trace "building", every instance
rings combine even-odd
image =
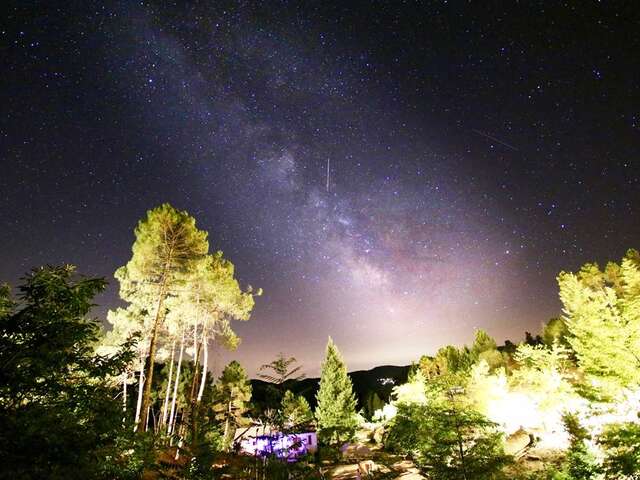
[[[236,430],[234,440],[234,444],[239,451],[244,454],[254,456],[264,456],[275,455],[280,458],[286,458],[293,462],[299,457],[309,453],[314,453],[318,448],[316,432],[312,431],[291,433],[283,433],[269,426],[263,425],[255,425],[250,427]]]

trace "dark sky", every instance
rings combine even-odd
[[[237,357],[252,371],[280,351],[297,356],[308,373],[317,373],[328,334],[334,338],[352,370],[386,363],[405,364],[448,343],[470,342],[475,328],[484,328],[499,340],[518,339],[560,311],[555,276],[589,261],[618,260],[628,247],[640,247],[640,38],[638,9],[634,2],[477,2],[320,2],[103,2],[23,2],[4,6],[0,40],[0,280],[13,282],[34,265],[72,263],[82,272],[112,279],[108,292],[99,298],[102,313],[118,301],[113,271],[129,259],[134,226],[147,210],[165,201],[190,212],[210,235],[212,245],[234,262],[241,283],[265,288],[250,321],[236,327],[244,342],[234,354],[215,353],[213,364]],[[326,163],[330,162],[330,188],[326,189]]]

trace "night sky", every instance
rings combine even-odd
[[[190,212],[210,235],[212,248],[221,249],[234,264],[241,284],[264,288],[249,322],[235,325],[244,342],[236,352],[212,354],[212,367],[237,357],[251,372],[281,351],[297,357],[308,374],[317,374],[328,334],[335,339],[351,370],[386,364],[406,364],[444,344],[470,342],[476,328],[484,328],[500,342],[540,330],[541,323],[560,313],[555,277],[560,270],[574,270],[587,261],[618,260],[628,247],[640,247],[640,20],[635,2],[525,2],[517,7],[506,2],[195,2],[83,2],[21,2],[5,6],[0,34],[0,281],[14,282],[34,265],[74,263],[83,274],[108,277],[110,289],[98,299],[98,316],[118,303],[114,270],[129,261],[134,227],[147,210],[165,201]]]

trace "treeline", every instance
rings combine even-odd
[[[587,264],[578,273],[560,272],[558,281],[564,316],[548,321],[540,336],[527,335],[525,341],[518,345],[508,342],[500,348],[486,332],[478,331],[471,347],[445,346],[434,355],[421,358],[406,384],[395,389],[392,401],[377,414],[377,420],[385,429],[384,444],[387,449],[411,456],[432,479],[494,479],[499,478],[577,480],[598,479],[635,479],[640,472],[640,253],[631,249],[620,263],[610,263],[602,270],[595,264]]]

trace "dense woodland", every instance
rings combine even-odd
[[[330,467],[344,461],[339,450],[346,444],[366,444],[376,453],[410,460],[426,479],[640,479],[640,253],[631,249],[619,263],[587,264],[579,272],[560,272],[557,278],[563,315],[545,322],[539,334],[525,334],[525,341],[498,343],[484,331],[477,331],[472,346],[446,346],[406,367],[388,367],[350,374],[337,346],[329,338],[319,380],[306,378],[294,357],[266,358],[258,380],[250,381],[243,366],[234,360],[214,379],[207,368],[211,348],[235,348],[240,340],[234,332],[234,322],[248,320],[261,290],[239,285],[231,262],[218,251],[210,251],[207,232],[198,229],[194,217],[165,204],[148,212],[136,227],[131,260],[114,273],[125,307],[111,310],[105,320],[91,316],[95,296],[105,288],[106,280],[85,275],[69,265],[34,268],[18,285],[0,289],[0,477],[17,479],[238,478],[329,478]],[[257,422],[283,430],[316,429],[322,447],[316,454],[292,464],[275,459],[241,458],[234,442],[235,431]],[[397,478],[382,470],[370,472],[371,478]]]

